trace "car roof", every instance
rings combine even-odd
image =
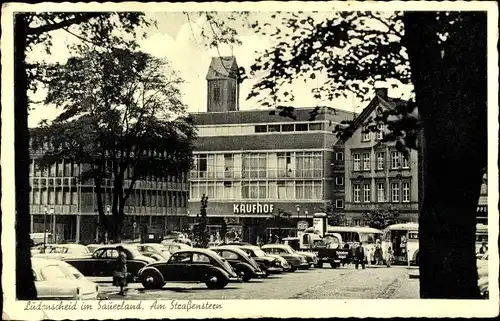
[[[276,243],[274,244],[266,244],[261,247],[264,248],[274,248],[272,247],[281,248],[289,248],[289,245],[282,244]]]
[[[222,245],[220,246],[216,246],[209,249],[213,250],[211,249],[216,250],[233,250],[237,252],[244,252],[241,248],[235,245]]]
[[[186,253],[195,252],[209,255],[210,256],[215,256],[216,253],[209,249],[199,248],[185,248],[187,249],[182,249],[174,252],[175,254],[182,253]]]

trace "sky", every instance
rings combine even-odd
[[[180,12],[156,12],[154,13],[147,13],[147,17],[157,21],[157,27],[152,26],[146,29],[147,37],[138,41],[142,50],[155,56],[169,60],[172,66],[186,82],[180,87],[183,94],[183,101],[187,104],[189,112],[202,112],[206,111],[207,84],[205,78],[212,57],[223,56],[235,56],[239,66],[248,70],[250,66],[259,55],[258,53],[272,46],[271,39],[248,30],[238,29],[241,46],[230,47],[225,45],[210,49],[203,45],[203,40],[200,34],[202,29],[208,27],[205,19],[193,13],[188,21],[187,16]],[[295,96],[295,102],[289,105],[300,107],[330,106],[336,108],[352,111],[361,112],[363,106],[352,97],[337,99],[333,101],[319,101],[313,98],[311,90],[320,83],[306,83],[298,81],[291,86]],[[63,62],[71,55],[67,46],[80,40],[60,29],[52,33],[53,40],[52,55],[47,55],[42,49],[31,52],[28,56],[28,60],[52,62]],[[55,106],[37,105],[30,113],[28,121],[30,127],[34,127],[43,119],[52,120],[62,111]],[[252,86],[259,79],[255,78],[243,82],[240,87],[240,110],[248,110],[262,108],[255,100],[245,100]],[[42,100],[45,92],[41,90],[31,97],[35,100]],[[389,95],[399,97],[402,92],[392,92],[389,88]],[[265,17],[257,18],[261,23],[268,19],[269,13]]]

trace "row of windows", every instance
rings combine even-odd
[[[281,200],[293,200],[297,199],[304,200],[321,200],[323,197],[323,185],[321,181],[253,181],[249,182],[191,182],[191,190],[190,195],[192,199],[200,199],[203,194],[207,195],[209,199],[258,199]]]
[[[353,153],[353,171],[370,171],[372,162],[371,159],[371,155],[368,151],[367,153]],[[401,152],[391,152],[390,165],[390,169],[409,169],[409,163],[408,158],[404,156]],[[386,157],[385,152],[377,152],[376,157],[375,170],[384,170],[386,165]]]
[[[183,192],[167,191],[133,190],[126,203],[127,206],[176,207],[186,207],[187,203],[187,193]],[[34,188],[30,194],[30,204],[39,205],[77,205],[79,200],[79,195],[76,188]],[[106,190],[103,194],[103,200],[105,204],[112,204],[112,193]],[[94,204],[97,204],[96,197],[93,193]]]
[[[191,178],[206,178],[210,179],[219,178],[251,178],[255,179],[264,178],[320,178],[323,174],[323,159],[322,152],[289,152],[285,153],[263,153],[209,154],[199,154],[194,156],[194,169],[191,173]]]
[[[386,184],[379,181],[376,185],[376,202],[385,202],[390,201],[395,203],[404,202],[410,202],[410,182],[391,182],[389,191],[386,190]],[[353,202],[372,202],[372,195],[371,184],[367,183],[363,184],[353,184]],[[387,192],[390,192],[388,196]]]
[[[64,160],[59,161],[48,168],[41,169],[38,165],[38,161],[33,159],[30,164],[30,177],[76,177],[80,175],[80,165],[72,162],[68,162]],[[184,172],[179,172],[179,175],[170,175],[165,179],[150,177],[147,178],[146,181],[157,181],[180,182],[187,182],[187,176]],[[131,169],[127,169],[124,177],[130,179],[134,173]],[[113,176],[109,173],[106,177],[110,178]],[[108,168],[111,168],[110,164],[108,164]]]
[[[318,131],[324,131],[329,125],[325,123],[283,123],[285,124],[253,125],[223,126],[198,127],[198,136],[202,137],[219,136],[226,136],[242,134],[244,135],[248,135],[264,133],[295,132]]]
[[[371,139],[372,134],[375,134],[375,139],[378,140],[382,140],[384,137],[384,124],[378,124],[377,126],[377,130],[379,130],[375,133],[370,132],[370,131],[361,133],[361,138],[362,142],[369,142]]]

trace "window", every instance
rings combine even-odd
[[[384,124],[378,124],[377,127],[378,132],[377,133],[377,140],[382,140],[384,137]]]
[[[232,199],[233,197],[233,193],[232,182],[224,182],[224,189],[223,198],[226,199]]]
[[[400,193],[399,184],[397,183],[391,183],[391,188],[392,202],[399,202],[400,197]]]
[[[341,199],[337,199],[335,205],[336,203],[336,208],[343,208],[343,200]]]
[[[278,125],[269,125],[268,128],[268,132],[280,132],[280,127],[282,126]]]
[[[308,131],[308,124],[306,123],[304,124],[296,124],[295,126],[295,130],[298,131]]]
[[[243,178],[266,178],[267,160],[267,155],[264,153],[250,153],[243,155]]]
[[[353,154],[354,166],[354,171],[360,171],[360,154]]]
[[[370,133],[368,129],[369,128],[364,128],[361,135],[362,135],[362,140],[363,142],[370,141]]]
[[[392,152],[391,155],[391,168],[394,169],[399,169],[400,167],[400,157],[399,152]]]
[[[110,258],[114,259],[118,258],[118,251],[115,249],[105,249],[100,253],[96,255],[100,258]]]
[[[336,185],[342,186],[344,183],[344,178],[341,176],[335,178]]]
[[[385,153],[383,152],[378,152],[377,155],[377,170],[384,170],[385,157]]]
[[[410,184],[407,182],[403,182],[405,183],[402,183],[403,198],[402,199],[403,202],[410,202]]]
[[[314,177],[322,177],[322,166],[323,168],[322,160],[322,156],[321,152],[301,152],[303,153],[296,152],[296,177],[301,177],[305,178]]]
[[[309,130],[312,131],[318,131],[323,130],[323,124],[321,123],[317,123],[313,124],[309,124]]]
[[[322,185],[321,181],[297,181],[296,183],[295,194],[296,199],[314,200],[321,199],[322,197]]]
[[[293,174],[291,160],[291,153],[277,153],[277,169],[278,177],[282,178],[289,177],[293,177]]]
[[[193,263],[210,263],[210,259],[207,255],[199,253],[193,253],[192,260]]]
[[[405,169],[408,169],[409,167],[409,162],[407,157],[401,153],[401,163],[402,163],[401,167]]]
[[[58,265],[49,265],[41,269],[40,273],[43,279],[47,281],[50,281],[62,279],[66,279],[67,277],[66,275],[61,269]]]
[[[360,202],[360,185],[358,184],[354,184],[353,187],[353,201],[356,202]]]
[[[289,181],[286,182],[282,181],[278,181],[277,184],[277,198],[280,199],[295,199],[293,182],[289,182]]]
[[[363,189],[363,196],[364,194],[363,201],[366,202],[370,202],[371,200],[371,195],[370,184],[364,184]]]
[[[363,156],[363,170],[365,171],[369,171],[370,169],[370,154],[368,153],[364,153]]]
[[[266,199],[267,195],[267,188],[266,183],[265,181],[262,181],[258,182],[243,182],[242,185],[242,198],[245,199]]]
[[[238,256],[236,253],[228,251],[222,251],[221,255],[224,259],[229,260],[238,260],[239,257]]]
[[[255,133],[263,133],[267,132],[267,125],[256,125],[255,128]]]
[[[377,183],[377,201],[380,202],[385,202],[385,188],[384,183]]]
[[[41,194],[40,193],[40,189],[36,188],[35,190],[34,188],[33,204],[41,204],[40,202],[40,198]]]
[[[283,125],[282,126],[282,132],[293,132],[295,128],[294,129],[294,124],[285,124]]]
[[[342,161],[344,157],[342,156],[344,156],[343,152],[336,152],[336,160],[338,161]]]
[[[191,253],[174,253],[171,257],[169,261],[169,263],[182,263],[191,262]]]

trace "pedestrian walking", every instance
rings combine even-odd
[[[391,267],[391,264],[393,256],[393,251],[391,247],[388,247],[386,255],[386,263],[387,267]]]
[[[375,259],[376,265],[382,265],[383,263],[383,256],[380,239],[377,239],[376,241],[374,257]]]
[[[362,242],[361,241],[357,247],[356,246],[355,253],[355,267],[357,270],[359,265],[361,262],[362,269],[365,269],[365,254]]]
[[[374,262],[374,252],[373,248],[369,248],[371,249],[367,249],[367,263],[368,265],[372,265]]]
[[[485,254],[488,250],[487,244],[483,242],[482,245],[479,250],[479,254]]]
[[[121,287],[120,288],[120,290],[119,294],[123,296],[125,295],[125,289],[127,285],[127,275],[128,277],[127,268],[127,259],[125,251],[124,253],[124,249],[121,245],[116,248],[118,252],[118,256],[116,262],[116,269],[113,274],[113,285]]]

